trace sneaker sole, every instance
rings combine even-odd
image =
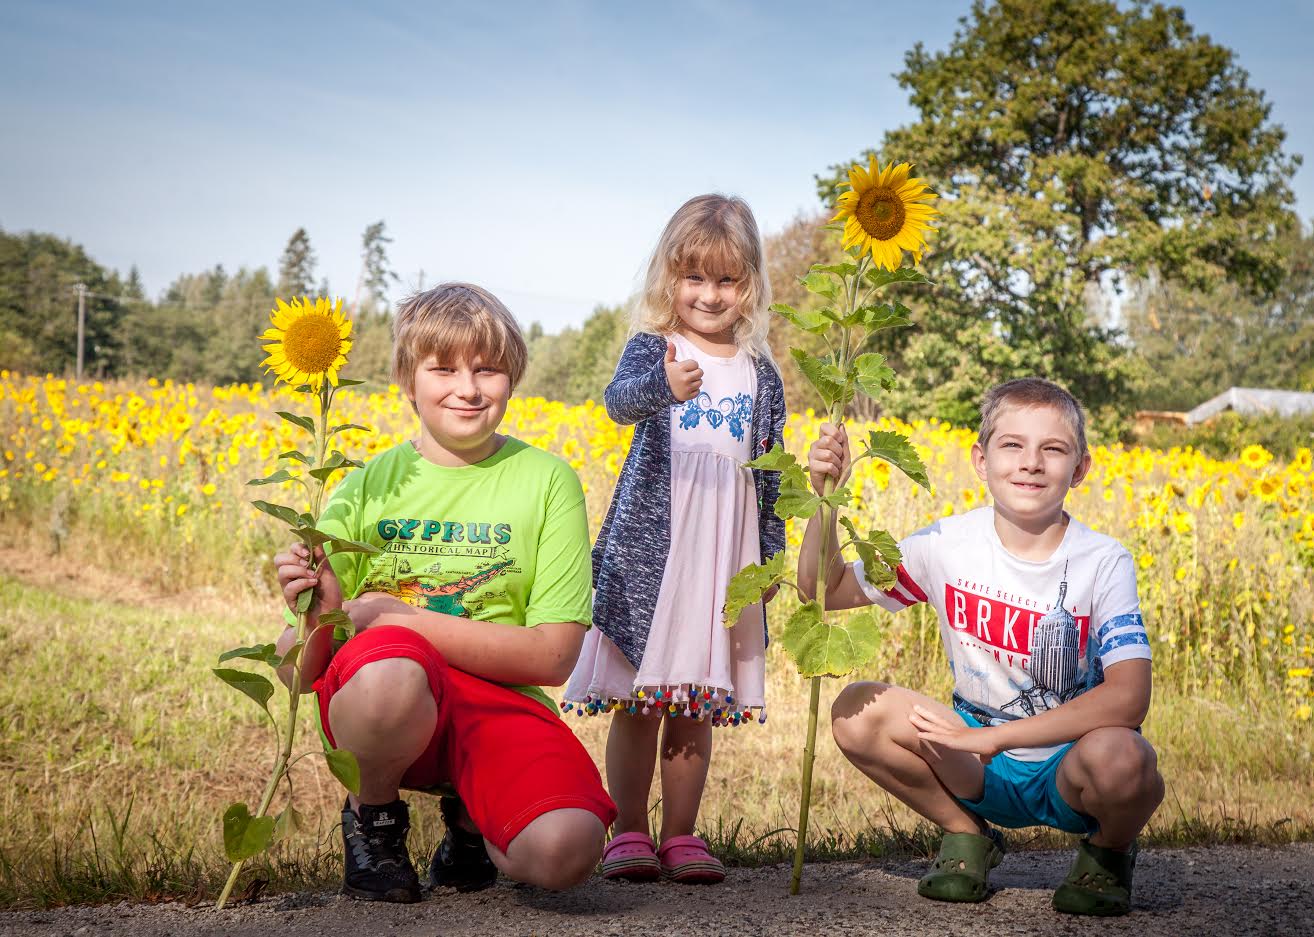
[[[408,889],[398,888],[381,893],[367,891],[343,885],[340,891],[342,895],[354,900],[393,903],[418,903],[422,897],[418,890],[413,892]]]

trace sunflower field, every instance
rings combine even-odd
[[[243,641],[273,640],[281,626],[271,559],[287,532],[245,503],[275,488],[248,489],[245,480],[270,474],[299,432],[276,415],[297,405],[297,394],[253,385],[212,387],[156,381],[104,383],[0,372],[0,519],[10,562],[0,572],[5,607],[0,613],[0,760],[16,781],[0,800],[7,815],[31,818],[29,833],[50,848],[51,829],[84,821],[130,791],[181,839],[212,841],[216,807],[239,788],[248,792],[265,768],[260,720],[206,672],[219,652]],[[1174,808],[1184,817],[1211,811],[1271,823],[1294,817],[1310,829],[1314,738],[1314,459],[1308,446],[1284,461],[1256,444],[1223,461],[1194,451],[1099,445],[1087,481],[1067,499],[1072,515],[1121,541],[1136,559],[1142,608],[1153,645],[1156,692],[1146,733],[1158,745]],[[714,766],[703,811],[703,827],[740,820],[757,831],[787,826],[797,804],[797,739],[801,739],[807,688],[775,646],[768,652],[768,725],[737,732]],[[981,506],[988,495],[969,464],[973,431],[940,423],[884,419],[870,427],[908,434],[929,470],[932,492],[891,481],[887,463],[866,460],[852,482],[856,501],[880,504],[883,516],[854,519],[902,535],[940,516]],[[512,399],[502,430],[563,457],[583,479],[594,532],[601,522],[631,436],[593,402],[574,407],[540,398]],[[947,696],[949,680],[933,615],[923,605],[898,616],[882,616],[878,657],[861,673]],[[341,389],[334,418],[368,427],[338,437],[344,454],[361,461],[413,436],[415,415],[396,387]],[[869,814],[874,794],[825,741],[820,747],[814,801],[819,834],[886,822]],[[72,587],[98,570],[109,585],[79,606],[24,582],[13,570],[19,561]],[[785,445],[802,458],[819,422],[810,410],[789,417]],[[215,751],[243,733],[250,776],[221,767]],[[601,762],[607,720],[582,719],[571,723]],[[797,605],[782,595],[769,608],[776,629]],[[321,799],[326,824],[335,817],[334,786],[328,778]],[[158,616],[152,599],[133,603],[132,595],[176,597]],[[791,553],[804,532],[799,524],[788,531]],[[886,820],[903,808],[875,807]]]
[[[246,479],[273,473],[279,453],[296,446],[296,430],[275,416],[298,403],[294,393],[247,384],[212,388],[175,383],[109,384],[0,372],[0,516],[8,526],[28,531],[34,547],[131,570],[164,586],[186,571],[188,583],[273,596],[268,557],[277,545],[276,525],[247,508]],[[1249,445],[1232,460],[1217,460],[1189,449],[1164,451],[1097,445],[1089,478],[1068,500],[1068,511],[1095,529],[1119,539],[1137,559],[1141,600],[1154,641],[1156,675],[1196,691],[1240,684],[1287,696],[1293,720],[1309,720],[1314,699],[1314,652],[1310,576],[1314,563],[1314,458],[1306,447],[1284,464],[1258,445]],[[596,532],[627,449],[631,429],[613,424],[600,404],[569,406],[539,398],[515,399],[509,407],[502,430],[568,460],[582,478]],[[934,494],[903,485],[878,500],[890,513],[878,521],[893,532],[909,532],[938,517],[980,506],[988,495],[969,464],[974,432],[931,421],[908,424],[886,418],[870,427],[908,434],[928,467]],[[364,460],[412,436],[414,416],[395,385],[374,393],[344,392],[338,405],[341,420],[372,428],[343,433],[342,449]],[[786,445],[803,458],[818,420],[811,411],[789,418]],[[889,467],[879,462],[861,464],[853,488],[858,499],[867,485],[883,493],[889,484]],[[803,527],[791,524],[790,546],[797,548]],[[906,629],[891,618],[894,635]]]

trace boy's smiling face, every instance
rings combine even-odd
[[[479,462],[493,454],[501,444],[496,432],[504,416],[511,393],[510,377],[504,368],[477,357],[442,358],[432,354],[421,361],[415,372],[414,387],[410,397],[420,418],[422,429],[419,450],[424,457],[439,465],[458,466]]]
[[[1004,405],[997,419],[994,431],[983,450],[979,442],[972,449],[973,464],[980,479],[985,482],[993,498],[996,511],[1023,527],[1043,526],[1060,521],[1066,493],[1083,481],[1091,465],[1090,453],[1078,451],[1074,429],[1059,410],[1047,405],[1027,406]]]

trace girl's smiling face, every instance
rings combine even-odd
[[[972,460],[979,478],[985,482],[994,500],[995,509],[1012,521],[1028,527],[1053,523],[1061,519],[1066,493],[1083,481],[1091,465],[1090,453],[1078,451],[1075,433],[1060,411],[1050,406],[1005,406],[996,421],[994,432],[983,449],[979,442],[972,447]]]
[[[726,274],[717,274],[699,270],[685,273],[677,283],[674,300],[675,311],[682,324],[682,331],[687,329],[711,341],[728,344],[734,343],[734,326],[739,318],[739,278]]]

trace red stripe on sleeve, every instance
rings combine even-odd
[[[926,594],[915,582],[906,570],[905,566],[901,563],[897,569],[897,574],[899,585],[911,596],[918,602],[927,602],[928,598]]]

